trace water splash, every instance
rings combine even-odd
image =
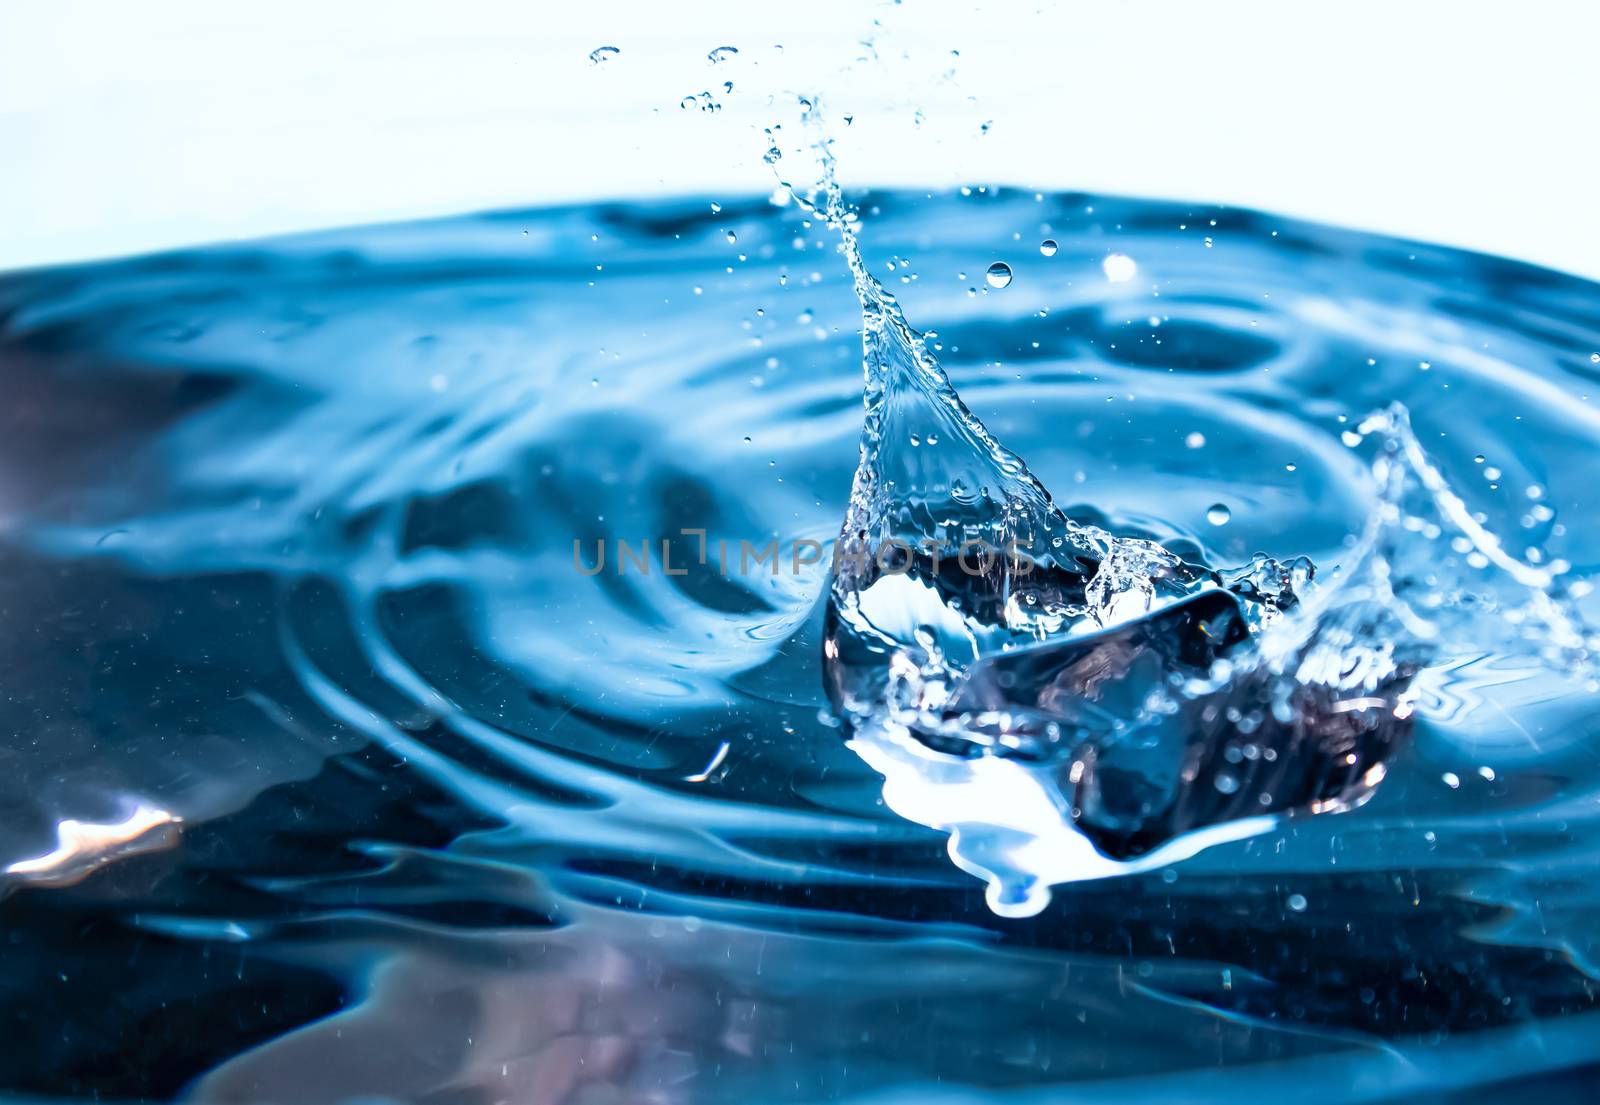
[[[1458,638],[1488,610],[1523,628],[1547,657],[1584,671],[1595,643],[1551,572],[1508,555],[1429,463],[1398,404],[1364,422],[1356,439],[1374,435],[1381,446],[1371,465],[1379,507],[1331,585],[1313,590],[1314,566],[1304,556],[1283,564],[1264,556],[1230,572],[1187,561],[1153,540],[1119,535],[1063,512],[1023,462],[988,431],[957,394],[925,338],[866,267],[858,244],[859,215],[844,202],[827,138],[818,142],[821,200],[802,200],[838,231],[862,310],[865,415],[858,468],[835,555],[824,644],[825,680],[832,705],[851,727],[851,747],[885,778],[885,800],[901,815],[948,832],[951,859],[988,882],[988,904],[1004,916],[1032,915],[1049,903],[1050,886],[1162,867],[1211,845],[1264,832],[1282,816],[1346,811],[1368,800],[1411,733],[1413,679],[1437,656],[1443,615]],[[1447,531],[1470,567],[1493,572],[1487,591],[1464,576],[1441,580],[1433,542]],[[1134,263],[1114,253],[1105,259],[1112,280],[1131,277]],[[1010,267],[997,261],[987,273],[992,287],[1010,284]],[[1220,502],[1206,512],[1212,526],[1228,524],[1232,511]],[[1419,588],[1433,621],[1410,605]]]

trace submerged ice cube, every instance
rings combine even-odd
[[[1366,602],[1317,613],[1314,632],[1297,633],[1270,599],[1292,607],[1290,595],[1259,586],[1261,571],[1222,584],[1219,576],[1201,575],[1188,596],[1156,596],[1148,609],[1116,622],[1110,608],[1078,607],[1083,612],[1036,642],[980,632],[1006,608],[983,597],[1022,586],[1021,581],[932,574],[928,558],[916,558],[900,573],[881,575],[863,592],[833,592],[825,624],[825,676],[831,700],[851,729],[851,746],[885,777],[885,800],[901,815],[950,831],[952,859],[990,882],[989,902],[998,912],[1020,916],[1043,908],[1053,884],[1139,871],[1174,861],[1205,846],[1262,831],[1286,812],[1322,813],[1349,808],[1368,798],[1410,730],[1406,691],[1419,664],[1384,647],[1364,649],[1355,640],[1392,640],[1396,628]],[[1026,585],[1069,594],[1073,579],[1058,570],[1034,569],[1044,577]],[[1086,603],[1092,580],[1078,578],[1079,601]]]
[[[1413,672],[1399,668],[1368,693],[1353,697],[1321,684],[1286,684],[1261,664],[1240,599],[1225,591],[1212,590],[1174,604],[1148,617],[1091,635],[988,657],[971,666],[941,721],[973,732],[994,727],[996,743],[1055,763],[1074,824],[1104,855],[1118,860],[1143,856],[1181,834],[1224,821],[1293,809],[1324,810],[1348,807],[1366,798],[1384,773],[1384,762],[1406,734],[1409,722],[1391,708]]]

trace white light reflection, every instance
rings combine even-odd
[[[170,828],[181,822],[180,818],[165,810],[140,804],[126,820],[113,823],[97,823],[66,819],[57,824],[58,847],[44,855],[12,863],[4,869],[5,873],[30,882],[56,886],[68,885],[81,879],[97,868],[120,857],[157,850],[170,845],[175,838]]]
[[[1231,821],[1189,832],[1148,854],[1126,862],[1104,857],[1073,824],[1066,800],[1050,772],[1002,757],[955,758],[930,750],[905,731],[863,725],[848,745],[884,778],[883,800],[899,816],[951,834],[947,850],[956,866],[987,882],[986,902],[997,915],[1028,918],[1048,906],[1052,886],[1147,871],[1182,861],[1209,847],[1253,836],[1275,827],[1278,818],[1267,815]]]
[[[1138,264],[1130,257],[1121,253],[1110,253],[1102,260],[1102,269],[1108,281],[1112,283],[1124,283],[1132,280],[1138,270]]]

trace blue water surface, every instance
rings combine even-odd
[[[694,200],[495,213],[0,275],[0,765],[0,1086],[22,1099],[472,1103],[1117,1102],[1589,1100],[1600,1079],[1600,769],[1593,687],[1487,654],[1427,679],[1422,723],[1371,803],[1218,847],[1161,871],[1061,887],[1038,917],[999,918],[935,832],[897,816],[824,707],[818,631],[828,563],[723,571],[716,560],[582,572],[573,553],[702,531],[710,548],[833,540],[845,509],[861,426],[861,315],[832,232],[769,200]],[[1600,569],[1600,286],[1522,264],[1224,208],[980,188],[964,195],[870,194],[861,198],[865,259],[932,339],[965,400],[1066,505],[1231,564],[1256,552],[1334,562],[1375,507],[1366,466],[1340,435],[1395,400],[1484,526],[1581,574]]]

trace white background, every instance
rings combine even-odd
[[[455,0],[449,3],[2,0],[0,18],[0,269],[339,224],[597,197],[765,192],[773,185],[760,128],[793,117],[787,92],[823,92],[833,114],[855,114],[839,152],[846,185],[1002,183],[1229,202],[1505,254],[1600,277],[1600,124],[1600,2],[1187,0],[991,3],[711,0]],[[719,114],[679,110],[681,97],[735,82]],[[739,57],[713,67],[705,53],[720,44],[739,47]],[[587,59],[602,44],[622,52],[601,66]]]

